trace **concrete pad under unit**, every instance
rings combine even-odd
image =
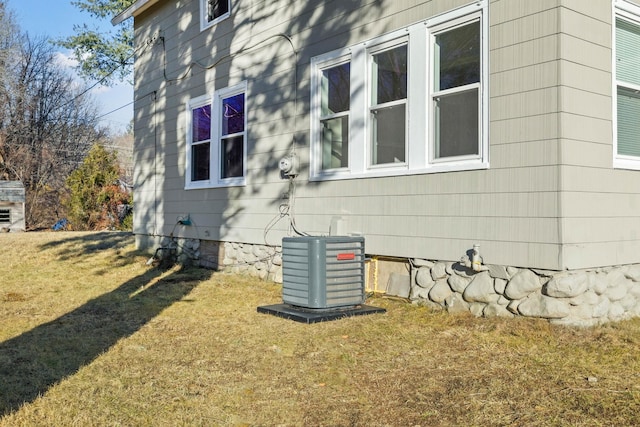
[[[380,313],[385,313],[386,309],[364,305],[360,305],[349,307],[326,309],[309,309],[295,306],[288,304],[274,304],[276,305],[260,306],[256,309],[260,313],[269,314],[295,321],[308,324],[339,319],[347,317]]]

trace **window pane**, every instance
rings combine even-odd
[[[437,91],[444,90],[469,84],[480,82],[480,22],[475,22],[470,24],[448,31],[436,36],[436,50],[435,85]]]
[[[322,121],[322,170],[331,169],[335,168],[348,167],[349,120],[348,116],[341,117]]]
[[[236,136],[234,137],[226,138],[221,140],[222,161],[221,168],[221,178],[242,177],[243,175],[243,136]]]
[[[229,0],[208,0],[208,22],[212,21],[221,16],[229,12]]]
[[[640,85],[640,26],[618,18],[616,21],[616,73],[617,79],[629,83]]]
[[[436,158],[479,154],[479,122],[478,99],[478,89],[471,90],[437,97],[435,101],[435,154]]]
[[[324,116],[336,113],[348,111],[350,107],[350,63],[346,63],[332,68],[326,69],[322,71],[322,108],[321,115]]]
[[[407,97],[407,78],[408,80],[407,67],[408,57],[407,50],[407,46],[404,45],[393,49],[373,55],[374,82],[372,88],[374,92],[372,98],[372,104],[377,105],[393,101],[404,99]]]
[[[619,87],[617,93],[617,120],[618,154],[622,155],[635,156],[640,157],[640,95],[634,91]]]
[[[10,210],[6,209],[0,209],[0,223],[11,223],[11,214]]]
[[[192,175],[191,180],[194,181],[209,180],[210,148],[210,143],[203,143],[201,144],[197,144],[192,146]]]
[[[405,105],[401,104],[386,108],[379,109],[372,111],[372,127],[373,137],[372,164],[376,165],[390,163],[405,162],[405,150],[406,116]]]
[[[223,99],[222,136],[226,135],[244,132],[245,115],[244,94],[239,94],[228,98]]]
[[[211,123],[211,105],[206,105],[192,110],[192,141],[195,142],[208,140],[210,139]]]

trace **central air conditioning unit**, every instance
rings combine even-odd
[[[327,237],[288,237],[283,239],[282,251],[283,267],[283,303],[295,306],[313,309],[328,309],[354,306],[365,303],[364,237],[329,236]]]

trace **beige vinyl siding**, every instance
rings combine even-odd
[[[298,198],[298,225],[309,222],[318,227],[330,221],[330,214],[320,219],[313,212],[330,210],[346,218],[351,230],[362,232],[367,238],[367,250],[376,254],[451,260],[458,260],[473,243],[480,243],[484,257],[491,262],[515,265],[527,265],[531,262],[550,268],[557,266],[559,248],[557,215],[557,149],[549,158],[548,151],[539,148],[557,136],[557,128],[543,140],[511,135],[513,139],[496,137],[493,132],[505,121],[536,122],[540,116],[554,119],[553,114],[557,112],[557,80],[552,77],[537,87],[520,87],[515,84],[510,88],[501,87],[504,92],[495,97],[491,85],[490,118],[490,148],[491,169],[487,171],[460,172],[359,180],[320,184],[311,195],[308,212]],[[544,23],[542,33],[522,33],[522,40],[506,34],[502,43],[499,39],[501,25],[517,26],[521,24],[494,22],[491,12],[490,70],[493,76],[495,63],[504,58],[503,77],[516,83],[518,74],[534,74],[537,62],[531,62],[531,39],[540,40],[553,31]],[[546,127],[531,126],[537,130],[549,131]],[[546,61],[556,60],[556,55],[552,54]],[[514,54],[521,59],[514,63]],[[505,137],[510,132],[505,126]]]
[[[640,238],[640,173],[633,171],[614,170],[612,166],[613,151],[612,130],[612,100],[611,1],[589,2],[563,1],[562,14],[562,53],[564,59],[562,73],[563,88],[561,97],[563,110],[562,181],[562,209],[563,267],[572,269],[640,262]]]
[[[136,19],[138,41],[159,30],[165,39],[167,77],[182,75],[190,63],[210,64],[224,54],[244,48],[281,31],[291,35],[298,48],[298,117],[292,120],[292,54],[286,40],[275,38],[250,55],[240,55],[207,71],[195,65],[184,80],[168,84],[163,83],[163,51],[161,43],[144,52],[136,71],[136,94],[158,92],[155,108],[149,97],[136,103],[136,135],[138,168],[137,195],[144,205],[153,207],[153,194],[162,195],[157,202],[158,214],[136,215],[136,230],[149,231],[153,222],[158,234],[170,234],[178,217],[189,213],[197,226],[179,232],[218,239],[263,243],[263,230],[277,213],[283,194],[289,191],[288,182],[280,178],[276,162],[290,150],[294,124],[302,167],[296,190],[297,226],[312,233],[327,233],[332,216],[344,216],[350,231],[362,232],[367,239],[367,252],[383,255],[457,260],[474,243],[481,243],[486,260],[496,263],[552,268],[557,265],[557,164],[556,133],[536,124],[543,118],[543,123],[556,122],[557,106],[556,76],[552,73],[543,83],[522,78],[544,74],[539,71],[557,58],[556,50],[543,60],[531,61],[531,48],[546,52],[545,36],[553,38],[555,24],[533,13],[522,22],[491,20],[490,70],[503,73],[490,81],[501,89],[491,96],[491,170],[308,183],[309,67],[310,57],[369,39],[470,2],[466,1],[435,1],[363,2],[358,9],[345,9],[344,3],[332,3],[332,8],[312,7],[304,1],[289,9],[282,2],[234,3],[232,19],[201,33],[197,24],[198,2],[176,3],[166,2]],[[184,191],[186,100],[247,79],[248,152],[247,187]],[[515,135],[509,122],[532,129],[532,135]],[[529,28],[514,38],[509,27],[525,27]],[[270,240],[284,233],[284,223],[279,225]],[[157,152],[157,172],[151,170],[153,153]],[[294,12],[303,14],[301,19],[286,21]],[[512,84],[498,86],[496,78]],[[503,7],[502,2],[493,2],[491,7]],[[514,54],[521,59],[514,64]],[[528,86],[517,86],[525,80]]]
[[[492,210],[493,214],[480,223],[472,216],[466,218],[472,225],[488,228],[488,232],[478,233],[483,239],[479,241],[485,261],[518,266],[537,266],[543,268],[558,268],[561,242],[559,232],[559,176],[558,172],[560,111],[558,98],[559,72],[558,27],[559,14],[556,1],[525,2],[521,1],[493,1],[490,5],[490,148],[491,169],[485,175],[494,177],[491,184],[486,184],[479,190],[486,205],[483,215]]]
[[[362,42],[471,2],[467,0],[422,0],[342,2],[327,2],[284,1],[232,2],[232,17],[201,33],[198,16],[199,2],[162,2],[136,18],[136,39],[139,46],[156,32],[165,39],[142,50],[136,64],[135,232],[166,235],[172,232],[178,217],[190,214],[195,226],[175,229],[183,236],[264,244],[264,228],[279,214],[279,206],[290,189],[288,181],[280,178],[278,160],[288,154],[295,134],[302,169],[294,192],[297,227],[311,233],[328,233],[332,217],[344,217],[348,231],[363,233],[370,254],[456,261],[477,242],[486,263],[554,269],[577,268],[637,261],[640,253],[640,209],[638,173],[612,169],[611,42],[611,8],[609,0],[494,0],[489,3],[489,169],[483,170],[313,182],[308,182],[309,144],[310,59],[315,56]],[[247,80],[247,186],[184,191],[187,100]],[[286,233],[286,221],[281,221],[266,238],[274,244]],[[296,66],[290,44],[279,33],[289,34],[298,51]],[[209,69],[202,69],[231,52],[236,55]],[[164,61],[168,78],[186,77],[169,83],[164,81]]]
[[[612,155],[612,137],[611,118],[605,119],[590,118],[589,120],[584,120],[584,117],[568,113],[563,113],[560,117],[561,131],[561,135],[564,139],[586,143],[590,143],[607,146],[609,150],[609,155],[607,160],[607,167],[611,166],[610,159]],[[575,156],[571,155],[570,151],[566,151],[566,157],[573,159],[580,159],[580,156]],[[603,148],[594,146],[592,148],[601,150]]]
[[[463,179],[455,179],[459,173],[424,175],[327,183],[309,196],[309,200],[298,204],[298,225],[327,232],[330,215],[320,218],[314,212],[333,212],[347,218],[350,230],[361,232],[367,237],[367,250],[379,254],[411,257],[416,256],[415,247],[419,247],[424,258],[457,260],[465,253],[463,249],[475,242],[481,244],[483,254],[499,264],[516,265],[514,260],[525,263],[531,250],[546,254],[539,258],[537,265],[549,268],[557,263],[558,246],[557,223],[557,195],[555,191],[558,180],[555,167],[542,167],[510,168],[462,173]]]

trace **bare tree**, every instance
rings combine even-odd
[[[5,42],[12,47],[3,52],[6,56],[3,69],[4,78],[0,80],[0,179],[16,179],[23,182],[27,193],[27,206],[26,219],[28,229],[51,224],[59,215],[60,197],[66,177],[77,167],[93,144],[105,136],[97,127],[97,110],[88,94],[84,93],[78,85],[57,60],[51,43],[45,39],[32,39],[27,34],[16,39],[0,39],[0,47]]]
[[[18,44],[18,29],[15,23],[15,19],[13,15],[6,7],[5,3],[1,0],[0,1],[0,81],[4,81],[8,78],[7,67],[13,57],[14,59]],[[0,105],[0,109],[4,109],[6,108]]]

